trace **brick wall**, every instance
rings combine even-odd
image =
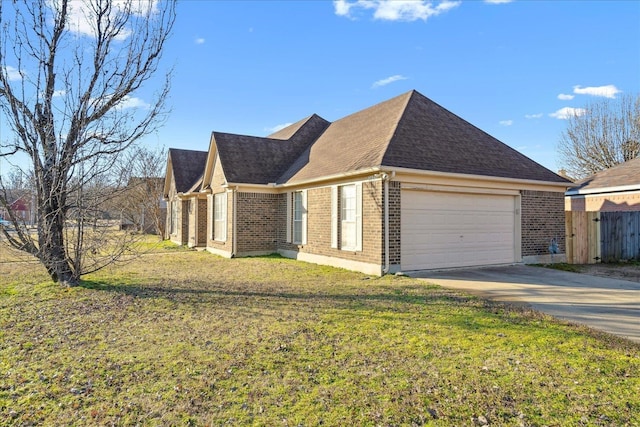
[[[400,182],[394,181],[390,181],[389,185],[389,259],[390,265],[400,265],[401,261],[401,187]]]
[[[236,223],[237,229],[237,250],[239,254],[250,252],[276,252],[277,248],[278,225],[281,214],[279,211],[282,195],[274,194],[239,192],[237,203],[238,215]]]
[[[307,244],[301,245],[286,242],[286,194],[282,194],[279,203],[279,223],[277,235],[277,249],[290,250],[304,253],[341,258],[356,261],[383,265],[383,219],[382,212],[383,204],[382,183],[378,181],[367,181],[362,184],[362,226],[363,230],[362,243],[362,251],[347,251],[331,247],[331,187],[316,188],[307,190]],[[338,235],[338,241],[342,240]]]
[[[565,234],[564,195],[563,193],[522,190],[521,193],[521,224],[522,246],[522,256],[545,255],[549,254],[549,246],[552,238],[556,238],[560,249],[560,253],[565,253]]]
[[[198,246],[204,246],[206,241],[207,225],[207,219],[208,212],[206,199],[198,199],[198,222],[197,226],[198,240]]]

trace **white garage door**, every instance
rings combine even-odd
[[[515,262],[515,221],[516,197],[511,195],[492,195],[401,190],[401,269],[412,270],[500,264]]]

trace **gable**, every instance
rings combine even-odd
[[[212,177],[210,183],[211,188],[215,189],[220,187],[226,184],[226,180],[225,175],[218,157],[214,163]]]

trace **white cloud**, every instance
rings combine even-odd
[[[21,80],[23,76],[23,73],[19,70],[11,66],[5,66],[5,71],[10,82],[11,81]]]
[[[353,4],[346,2],[348,1],[342,0],[334,0],[334,6],[335,14],[339,16],[343,16],[348,17],[350,14],[350,10]]]
[[[66,95],[66,91],[64,90],[55,90],[53,93],[53,97],[61,97]]]
[[[351,18],[353,18],[352,11],[357,10],[372,10],[374,19],[380,20],[397,21],[405,21],[409,22],[419,20],[425,21],[432,16],[436,16],[460,5],[461,1],[444,0],[437,2],[422,0],[357,0],[353,1],[345,0],[334,0],[334,8],[336,15]]]
[[[548,115],[551,117],[564,120],[571,118],[575,116],[580,116],[586,113],[586,110],[582,108],[564,107]]]
[[[203,38],[196,38],[195,41],[195,43],[201,45],[199,44],[203,44],[205,43],[205,39]]]
[[[583,94],[587,95],[604,97],[609,98],[615,98],[616,94],[623,92],[614,85],[608,85],[596,87],[582,87],[576,84],[573,91],[576,94]]]
[[[575,98],[575,96],[570,94],[562,94],[562,93],[557,96],[557,98],[560,100],[571,100]]]
[[[372,88],[375,88],[384,86],[394,82],[407,79],[407,77],[400,75],[395,75],[379,80],[373,83]]]
[[[145,109],[150,107],[150,105],[140,98],[132,97],[127,95],[119,102],[116,108],[120,109],[135,108],[141,108]]]
[[[293,124],[294,123],[283,123],[270,128],[266,128],[265,130],[271,133],[274,133],[279,131]]]
[[[93,37],[95,36],[95,14],[87,3],[83,1],[73,1],[68,3],[68,26],[69,30],[78,34]],[[125,5],[129,5],[132,14],[140,16],[144,16],[148,13],[155,13],[157,10],[158,0],[146,1],[142,1],[114,0],[111,16],[105,16],[103,24],[107,26],[107,20],[112,19],[114,15],[121,13]],[[131,35],[131,30],[124,28],[120,32],[115,38],[117,40],[123,40],[127,38]],[[59,0],[50,0],[51,6],[60,9]]]
[[[542,117],[544,115],[541,113],[537,113],[535,114],[529,114],[525,115],[525,118],[528,119],[537,119]]]
[[[503,120],[499,122],[500,125],[505,126],[510,126],[512,125],[514,121],[512,120]]]

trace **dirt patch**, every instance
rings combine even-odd
[[[603,277],[607,277],[632,281],[640,283],[640,265],[630,264],[588,264],[586,265],[580,265],[579,268],[580,272],[586,274]]]

